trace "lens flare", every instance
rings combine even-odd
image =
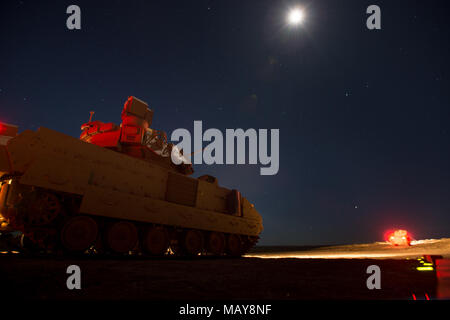
[[[288,19],[289,24],[293,25],[297,25],[301,23],[304,19],[304,13],[301,9],[295,8],[297,9],[293,9],[289,12]]]

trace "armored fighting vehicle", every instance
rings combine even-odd
[[[82,133],[79,139],[45,128],[40,128],[36,131],[26,130],[19,134],[14,130],[9,130],[0,146],[0,211],[3,219],[13,228],[21,231],[35,246],[59,252],[97,252],[101,253],[162,255],[169,254],[197,256],[197,255],[240,256],[254,246],[262,229],[262,219],[251,203],[237,191],[221,187],[215,177],[207,175],[197,178],[189,177],[194,171],[181,150],[172,151],[177,147],[167,142],[166,133],[150,128],[153,112],[146,103],[131,96],[124,104],[121,125],[92,121],[92,113],[88,123],[81,125]],[[179,157],[179,164],[175,164],[171,157],[172,153]]]

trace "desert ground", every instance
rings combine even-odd
[[[441,256],[446,259],[450,258],[450,238],[444,238],[442,239],[413,240],[410,246],[397,247],[385,242],[379,242],[363,244],[338,245],[332,246],[302,247],[279,247],[275,246],[265,247],[257,247],[250,253],[245,256],[249,257],[270,258],[297,258],[301,259],[312,258],[339,259],[353,259],[357,258],[380,259],[404,259],[417,257],[425,255],[434,255]]]
[[[1,292],[7,299],[58,300],[174,300],[182,301],[253,300],[325,300],[409,299],[442,298],[443,284],[438,281],[435,270],[426,272],[416,270],[420,264],[417,258],[423,255],[435,255],[445,258],[449,255],[450,239],[416,241],[411,247],[399,248],[382,243],[327,247],[257,247],[250,253],[240,259],[200,257],[194,259],[168,257],[156,259],[136,256],[120,257],[79,257],[31,256],[20,253],[3,252],[0,257]],[[66,272],[69,265],[78,265],[81,270],[81,290],[67,290],[66,281],[69,276]],[[369,265],[378,265],[381,271],[381,290],[371,290],[367,289],[366,280],[370,276],[366,271]]]

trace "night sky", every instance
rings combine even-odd
[[[203,128],[276,128],[280,129],[280,170],[276,176],[259,176],[260,165],[195,166],[195,176],[207,173],[217,176],[221,185],[238,189],[253,202],[263,218],[265,228],[259,244],[297,245],[369,242],[382,240],[384,231],[393,227],[406,228],[418,239],[450,237],[450,110],[450,27],[448,21],[448,1],[355,1],[241,1],[16,1],[2,0],[0,6],[0,121],[19,125],[21,130],[48,127],[78,138],[81,124],[89,120],[89,111],[95,110],[94,120],[120,123],[120,114],[126,97],[133,95],[147,102],[155,112],[152,127],[170,132],[177,128],[193,129],[193,120],[203,120]],[[66,27],[66,8],[73,3],[81,7],[81,30],[70,31]],[[368,30],[366,9],[371,3],[381,7],[381,30]],[[305,23],[296,27],[286,25],[286,16],[290,8],[299,5],[305,9]]]

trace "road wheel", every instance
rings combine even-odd
[[[237,257],[241,255],[242,251],[242,244],[240,236],[235,234],[230,234],[227,239],[227,254],[230,256]]]
[[[163,255],[167,252],[169,245],[169,237],[167,231],[164,227],[150,227],[147,231],[144,237],[143,242],[143,247],[146,252],[151,255]]]
[[[47,192],[32,192],[26,202],[25,206],[20,206],[20,210],[23,222],[25,225],[34,227],[39,226],[44,226],[50,224],[55,218],[61,214],[62,210],[62,206],[57,196],[51,193]]]
[[[69,219],[64,225],[61,231],[61,240],[64,247],[70,251],[77,252],[83,252],[88,249],[94,243],[97,238],[98,232],[98,227],[96,222],[93,218],[86,216],[77,216]]]
[[[136,227],[133,223],[126,221],[120,221],[116,222],[109,226],[106,232],[106,238],[105,238],[107,246],[116,253],[127,253],[135,248],[138,240],[138,232]]]
[[[185,235],[183,245],[185,253],[189,255],[193,256],[197,255],[202,252],[203,248],[203,237],[201,232],[196,230],[188,230]]]
[[[208,241],[207,252],[212,254],[215,255],[222,255],[225,249],[225,237],[222,233],[216,232],[211,232],[209,236]]]

